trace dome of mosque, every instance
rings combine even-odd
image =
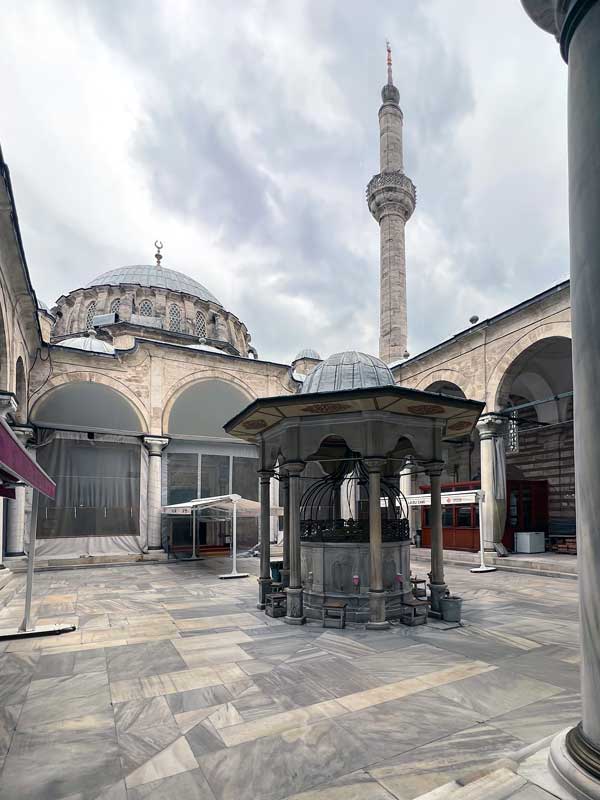
[[[305,359],[321,360],[321,355],[315,350],[310,348],[306,348],[299,351],[293,359],[292,363],[301,359]]]
[[[178,271],[154,265],[136,265],[126,266],[105,272],[98,276],[88,284],[86,288],[105,285],[135,284],[140,286],[166,289],[177,292],[183,292],[199,298],[203,300],[221,305],[220,301],[204,286],[190,277]]]
[[[78,336],[62,340],[56,343],[58,346],[81,350],[89,352],[114,355],[115,349],[111,344],[98,338],[93,334],[88,336]]]
[[[378,387],[383,386],[394,385],[394,378],[388,366],[378,358],[370,355],[355,351],[347,351],[332,355],[318,365],[309,373],[300,390],[302,394],[306,393],[325,392]]]

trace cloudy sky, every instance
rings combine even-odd
[[[201,282],[246,323],[262,358],[288,361],[300,347],[315,347],[324,355],[350,347],[377,354],[379,237],[363,196],[366,183],[378,169],[378,110],[385,73],[385,38],[393,41],[395,78],[405,118],[405,170],[417,185],[417,208],[407,227],[409,350],[413,355],[466,327],[472,314],[485,318],[565,278],[568,272],[566,214],[566,70],[554,41],[530,22],[516,0],[123,0],[2,0],[0,142],[11,171],[30,272],[39,297],[49,303],[108,269],[127,264],[151,263],[156,237],[165,241],[163,265],[184,271]]]

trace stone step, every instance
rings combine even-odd
[[[470,782],[463,785],[458,781],[452,781],[414,799],[416,800],[503,800],[509,798],[527,783],[526,779],[505,767],[500,767]]]

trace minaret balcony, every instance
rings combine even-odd
[[[387,171],[374,176],[370,181],[365,191],[369,209],[378,223],[385,214],[400,214],[406,222],[413,213],[416,202],[416,189],[414,184],[403,172],[399,171]]]

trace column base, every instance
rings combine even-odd
[[[24,551],[19,551],[21,552],[6,552],[5,557],[7,558],[11,558],[22,557],[26,555]]]
[[[259,591],[259,599],[256,607],[260,610],[264,610],[266,606],[266,596],[271,593],[272,587],[272,582],[271,578],[266,578],[258,577]]]
[[[552,741],[548,758],[548,766],[554,778],[578,800],[600,800],[600,752],[587,741],[581,731],[580,724],[576,728],[563,730]]]
[[[429,583],[430,595],[430,601],[431,611],[441,615],[441,601],[448,589],[447,585],[444,583]]]
[[[374,630],[383,630],[389,628],[389,623],[386,619],[385,598],[385,592],[382,590],[378,591],[369,591],[368,595],[369,599],[369,620],[366,625],[367,629]]]
[[[381,622],[367,622],[365,626],[366,630],[386,630],[390,628],[390,624],[388,620]]]
[[[287,599],[286,603],[287,607],[286,615],[284,620],[287,624],[298,625],[303,625],[306,621],[303,610],[303,588],[292,588],[288,587],[286,590]]]

